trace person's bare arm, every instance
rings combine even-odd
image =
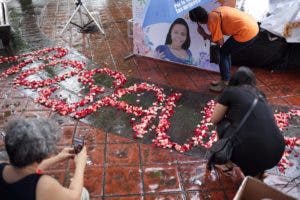
[[[83,182],[84,172],[87,160],[87,151],[85,145],[80,152],[75,156],[74,160],[76,167],[73,178],[69,187],[69,189],[74,190],[82,190],[83,186]]]
[[[211,41],[211,35],[207,34],[204,29],[203,29],[201,25],[198,25],[198,29],[197,30],[200,35],[202,35],[202,37],[206,40],[207,39]]]
[[[86,163],[87,157],[86,147],[83,147],[83,148],[79,154],[75,156],[74,160],[75,162],[76,167],[73,178],[69,187],[69,188],[64,187],[60,185],[58,181],[51,177],[47,175],[43,175],[40,179],[37,186],[36,194],[37,200],[50,200],[54,199],[69,200],[80,200],[83,187],[84,177],[84,171]]]
[[[54,156],[44,160],[38,165],[38,169],[43,171],[48,169],[52,166],[57,164],[66,160],[74,157],[75,156],[74,151],[75,150],[71,147],[66,147],[58,154]]]
[[[83,189],[76,191],[74,191],[64,187],[56,180],[50,176],[46,175],[43,175],[38,182],[36,192],[36,200],[51,200],[55,199],[66,200],[80,200],[81,196],[81,190]]]
[[[212,123],[215,124],[216,124],[224,118],[227,111],[228,107],[221,104],[217,103],[214,110],[211,120]]]

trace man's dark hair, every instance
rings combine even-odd
[[[196,22],[198,22],[202,24],[206,24],[208,21],[208,15],[207,11],[203,8],[199,6],[189,11],[189,16],[191,20],[191,21]]]
[[[181,18],[177,18],[171,25],[168,32],[165,43],[167,46],[167,44],[171,44],[172,43],[171,34],[172,30],[174,26],[174,25],[179,24],[180,24],[186,27],[187,32],[187,36],[185,41],[182,45],[182,48],[186,50],[189,48],[191,40],[190,38],[190,34],[188,25],[185,20]]]

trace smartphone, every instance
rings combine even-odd
[[[78,154],[82,149],[84,145],[84,140],[83,138],[75,137],[73,139],[73,146],[75,154]]]

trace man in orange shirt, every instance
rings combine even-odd
[[[199,6],[193,9],[189,12],[189,16],[192,21],[198,23],[198,33],[203,36],[204,39],[208,39],[213,42],[221,46],[220,53],[220,62],[219,64],[221,77],[221,81],[215,81],[211,83],[210,89],[217,92],[221,92],[228,84],[230,77],[231,58],[231,54],[232,54],[254,43],[257,35],[258,35],[259,29],[257,22],[249,15],[237,9],[230,7],[225,6],[221,6],[217,8],[209,13],[203,8]],[[207,24],[208,29],[211,33],[211,35],[207,34],[204,30],[200,24]],[[224,44],[224,35],[230,36],[228,40]]]

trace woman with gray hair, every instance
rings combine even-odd
[[[58,129],[50,122],[45,119],[19,119],[8,124],[6,129],[5,146],[9,159],[10,163],[0,163],[0,189],[1,199],[14,199],[31,200],[64,199],[68,200],[75,199],[80,199],[83,189],[83,183],[84,171],[87,159],[87,154],[85,146],[76,156],[73,148],[64,148],[59,154],[52,156],[56,148],[56,143],[58,139]],[[49,169],[51,166],[71,158],[74,158],[75,165],[76,167],[73,178],[68,189],[59,184],[55,179],[50,176],[42,174],[42,171]]]

